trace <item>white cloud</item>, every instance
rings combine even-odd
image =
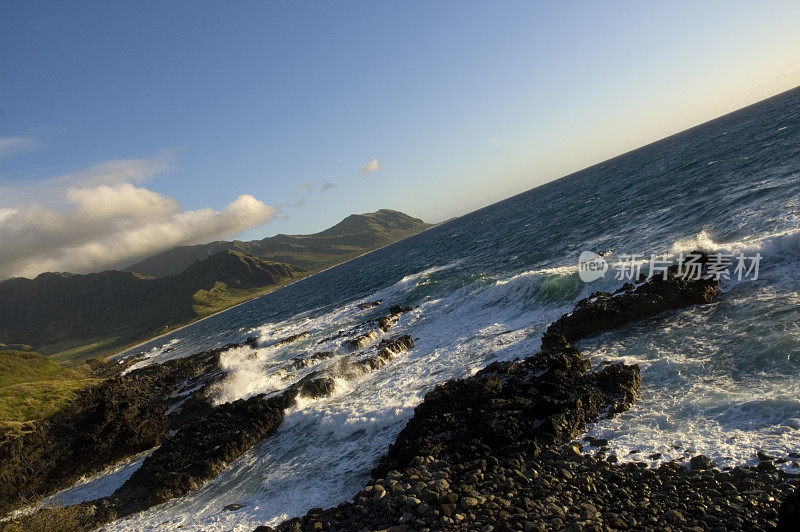
[[[15,152],[31,150],[35,148],[37,144],[34,139],[23,137],[0,137],[0,159],[10,154]]]
[[[172,166],[169,152],[162,152],[154,158],[136,159],[116,159],[102,162],[94,165],[82,171],[61,176],[54,180],[65,183],[69,183],[73,186],[86,186],[104,184],[127,183],[142,183],[157,175],[169,170]]]
[[[360,171],[363,174],[367,174],[381,170],[381,165],[378,158],[376,157],[369,162],[363,165]]]
[[[8,209],[0,208],[0,224],[10,215],[15,213],[17,211],[14,209]]]
[[[101,162],[81,171],[37,180],[29,180],[23,183],[0,184],[0,207],[8,207],[22,204],[63,202],[67,189],[74,188],[129,183],[140,184],[172,168],[170,152],[162,152],[155,157],[135,159],[117,159]]]
[[[178,245],[202,243],[230,236],[266,222],[274,216],[277,210],[249,195],[242,195],[220,211],[208,208],[184,212],[176,200],[132,183],[113,183],[69,188],[64,192],[65,205],[55,207],[35,203],[15,209],[0,209],[0,241],[3,251],[0,255],[0,279],[15,276],[32,277],[44,271],[67,271],[82,273],[124,266],[141,258]],[[127,174],[131,180],[142,174],[135,171]],[[91,176],[97,176],[94,167],[88,171]]]

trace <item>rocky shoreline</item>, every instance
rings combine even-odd
[[[594,293],[549,327],[542,338],[542,352],[519,361],[492,364],[472,377],[439,385],[427,395],[397,439],[372,472],[373,479],[354,499],[329,509],[313,508],[305,516],[284,521],[276,528],[281,531],[318,530],[482,530],[526,530],[744,530],[795,529],[799,520],[796,488],[800,478],[778,471],[769,459],[761,462],[758,468],[739,467],[723,472],[704,456],[693,457],[690,467],[677,463],[665,463],[653,470],[644,462],[620,464],[602,448],[595,454],[586,454],[574,438],[585,430],[586,423],[630,408],[641,381],[638,367],[614,364],[594,372],[571,342],[670,310],[712,302],[719,293],[716,281],[682,279],[673,268],[666,279],[652,279],[638,286],[628,284],[616,293]],[[260,526],[255,531],[268,532],[272,527]]]
[[[771,530],[778,525],[781,501],[795,491],[798,480],[781,473],[760,471],[754,468],[736,468],[730,471],[714,469],[691,470],[680,464],[667,463],[654,470],[642,462],[619,465],[583,452],[578,444],[570,444],[534,456],[528,452],[511,453],[465,461],[452,462],[428,456],[414,458],[405,468],[377,476],[351,501],[327,510],[311,509],[306,516],[287,521],[276,527],[282,531],[307,530],[437,530],[490,531],[516,530],[533,531],[556,530],[583,531],[628,530]],[[258,527],[257,532],[267,532],[271,527]],[[789,518],[790,526],[798,522]]]
[[[317,398],[333,393],[337,378],[352,379],[382,367],[403,351],[413,348],[413,338],[406,335],[395,338],[385,338],[371,347],[340,357],[323,369],[311,372],[279,393],[267,396],[263,394],[215,405],[210,396],[214,385],[226,376],[220,368],[220,354],[232,348],[259,346],[255,338],[121,374],[82,395],[71,408],[39,424],[33,433],[0,443],[0,479],[7,481],[0,488],[0,511],[6,513],[73,484],[78,479],[143,451],[157,447],[123,485],[110,496],[64,508],[44,508],[7,523],[6,527],[20,526],[25,530],[88,530],[186,494],[218,475],[231,462],[277,430],[283,420],[283,413],[301,397]],[[289,362],[284,369],[299,369],[333,356],[331,352],[317,352]],[[387,332],[410,307],[393,307],[387,317],[389,324],[382,331]],[[304,340],[309,333],[300,333],[277,341],[276,346]],[[344,340],[343,349],[352,350],[351,340]],[[366,322],[360,329],[369,329],[374,323]],[[371,334],[371,341],[377,340],[378,334]]]
[[[520,360],[494,363],[468,378],[449,381],[432,389],[372,472],[372,481],[352,499],[327,510],[317,508],[277,526],[280,531],[311,530],[665,530],[792,529],[800,517],[800,478],[776,469],[772,458],[763,456],[758,468],[739,467],[723,472],[704,456],[693,457],[689,467],[672,461],[651,469],[646,462],[619,464],[600,440],[586,439],[596,451],[585,452],[580,439],[588,423],[630,409],[642,380],[637,365],[611,364],[594,371],[573,342],[672,310],[713,302],[719,292],[715,280],[684,280],[673,268],[666,279],[656,278],[635,285],[628,283],[615,293],[594,293],[548,327],[542,338],[541,352]],[[82,395],[72,407],[44,422],[24,438],[0,442],[0,511],[4,513],[66,487],[81,476],[148,449],[156,448],[121,487],[108,497],[64,508],[46,508],[7,522],[3,530],[87,530],[181,496],[203,485],[261,440],[275,432],[298,397],[317,398],[333,393],[336,379],[354,379],[381,368],[415,344],[409,335],[379,340],[411,308],[395,306],[385,315],[332,335],[345,355],[320,350],[288,361],[281,370],[293,380],[283,391],[214,405],[210,390],[226,376],[220,368],[220,354],[231,348],[258,347],[257,339],[138,369],[116,376]],[[278,346],[305,340],[309,333],[301,332],[272,343]],[[359,304],[360,311],[376,307],[380,301]]]

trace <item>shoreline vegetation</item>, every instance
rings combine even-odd
[[[619,464],[603,441],[584,439],[598,452],[586,454],[578,440],[589,422],[626,411],[633,405],[641,380],[638,365],[608,364],[594,370],[572,342],[671,311],[712,303],[719,293],[717,280],[681,278],[674,267],[667,279],[652,278],[637,285],[627,283],[614,293],[596,292],[546,328],[540,352],[520,360],[492,363],[474,375],[440,384],[430,391],[372,472],[372,481],[352,499],[327,510],[316,508],[281,524],[279,530],[443,529],[492,531],[499,522],[514,530],[568,529],[572,530],[722,528],[765,529],[790,525],[798,510],[794,489],[800,479],[775,468],[776,457],[759,456],[759,467],[738,467],[722,472],[702,454],[693,457],[688,465],[669,461],[654,470],[646,462]],[[0,469],[0,512],[7,513],[71,485],[80,476],[90,474],[158,445],[131,477],[110,496],[66,507],[42,508],[6,522],[6,529],[88,530],[182,496],[202,486],[258,442],[268,441],[298,397],[317,398],[333,393],[336,379],[350,380],[383,367],[414,346],[411,336],[383,337],[411,307],[391,307],[389,313],[334,335],[348,354],[290,384],[281,392],[215,405],[210,393],[222,377],[220,354],[230,347],[258,346],[257,338],[131,371],[83,392],[74,404],[41,423],[28,435],[2,442]],[[287,361],[287,373],[338,356],[331,352],[320,352]],[[285,344],[305,338],[301,332],[276,343]],[[362,308],[380,306],[381,302],[367,302]]]
[[[85,365],[73,368],[65,368],[44,356],[30,351],[0,350],[0,428],[0,433],[20,434],[32,430],[34,421],[52,415],[70,404],[81,390],[98,384],[104,379],[93,376],[89,367]]]

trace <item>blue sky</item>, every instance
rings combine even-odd
[[[800,84],[800,5],[796,2],[602,2],[61,2],[1,1],[0,6],[0,59],[4,72],[0,88],[0,209],[19,212],[35,201],[57,211],[79,208],[57,192],[70,186],[97,186],[103,177],[87,182],[85,176],[104,168],[128,168],[132,176],[109,176],[109,184],[126,182],[175,200],[183,211],[221,210],[246,194],[275,209],[235,228],[241,238],[259,238],[280,232],[303,233],[324,229],[348,214],[392,207],[433,222],[462,214]],[[379,170],[361,174],[360,169],[377,157]]]

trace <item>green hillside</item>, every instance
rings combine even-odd
[[[84,275],[61,273],[44,273],[33,279],[14,278],[0,283],[0,341],[7,344],[29,344],[43,354],[55,356],[56,360],[71,360],[110,352],[140,340],[207,315],[289,282],[300,273],[298,269],[289,265],[264,261],[235,251],[224,251],[196,262],[180,274],[156,279],[129,272],[109,271]]]
[[[204,245],[173,248],[132,266],[126,271],[112,270],[84,275],[65,273],[44,273],[33,279],[15,278],[0,282],[0,344],[27,346],[58,361],[72,363],[87,358],[111,353],[270,291],[287,283],[427,229],[430,225],[397,211],[381,210],[374,213],[349,216],[330,229],[311,235],[281,235],[251,242],[216,242]]]
[[[236,250],[266,260],[286,263],[308,271],[318,271],[425,230],[432,225],[397,211],[383,209],[376,212],[349,216],[336,225],[324,231],[309,235],[288,235],[282,234],[255,241],[219,241],[201,245],[176,247],[129,266],[125,270],[155,277],[161,277],[181,272],[195,261],[224,250]]]
[[[86,372],[76,369],[66,369],[46,357],[34,352],[25,352],[0,349],[0,434],[9,430],[16,432],[24,428],[27,422],[49,416],[70,402],[79,390],[97,383],[98,379],[88,377]]]

